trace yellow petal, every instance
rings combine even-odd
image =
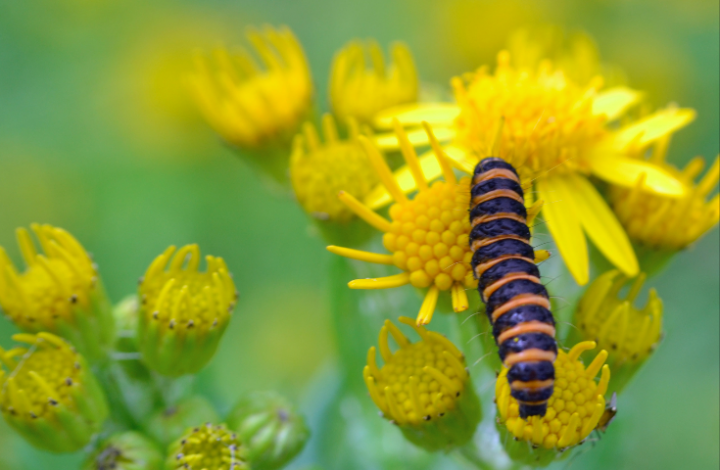
[[[396,118],[405,126],[419,126],[423,121],[427,121],[431,125],[450,126],[461,110],[457,105],[449,103],[414,103],[392,107],[381,112],[374,118],[374,125],[378,128],[392,129],[392,120]]]
[[[404,272],[399,274],[380,278],[370,278],[353,280],[347,284],[352,289],[382,289],[398,287],[408,284],[410,281],[410,276],[408,272]]]
[[[596,115],[605,115],[609,121],[611,121],[621,116],[629,107],[638,102],[642,95],[640,92],[624,87],[618,87],[606,90],[597,94],[592,103],[592,112]]]
[[[542,211],[544,218],[550,232],[567,267],[579,285],[585,285],[589,279],[589,264],[587,247],[585,237],[579,220],[576,213],[572,188],[568,186],[568,181],[561,176],[554,176],[547,178],[541,178],[537,182],[538,197],[544,200]]]
[[[377,146],[381,149],[399,149],[399,143],[395,132],[379,134],[374,136],[374,140]],[[411,145],[416,146],[420,146],[429,145],[429,139],[424,129],[420,128],[408,129],[407,134],[408,139]],[[439,142],[444,142],[450,140],[455,137],[455,130],[451,128],[438,126],[433,128],[435,136]]]
[[[657,112],[647,117],[620,130],[610,137],[613,143],[613,147],[619,150],[625,150],[631,143],[642,147],[666,135],[673,133],[693,121],[696,115],[695,110],[688,108],[669,108]]]
[[[630,188],[634,187],[641,175],[645,174],[644,186],[647,190],[670,197],[681,197],[685,192],[685,188],[682,183],[662,168],[647,161],[618,156],[599,156],[590,159],[591,169],[594,175],[611,183]]]
[[[625,231],[613,213],[597,191],[585,177],[578,175],[573,174],[565,176],[572,189],[578,217],[585,232],[604,256],[629,277],[635,277],[639,271],[638,262],[632,246]]]

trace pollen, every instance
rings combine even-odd
[[[411,52],[404,43],[393,44],[391,48],[392,61],[386,65],[380,46],[374,41],[364,44],[355,40],[337,53],[333,61],[330,79],[330,100],[334,114],[342,121],[353,118],[362,123],[369,123],[379,111],[393,106],[415,102],[418,96],[419,82]]]
[[[363,198],[378,184],[379,180],[358,141],[359,133],[357,125],[353,119],[349,121],[349,138],[340,140],[335,123],[331,115],[327,114],[321,119],[325,141],[321,141],[315,127],[309,122],[305,123],[302,133],[296,136],[290,161],[290,172],[291,180],[296,197],[306,212],[317,219],[347,222],[354,216],[353,212],[336,196],[343,190],[357,198]]]
[[[183,331],[194,330],[198,333],[204,333],[226,324],[235,305],[237,294],[234,284],[223,259],[219,257],[206,256],[207,269],[204,273],[198,270],[201,259],[199,247],[193,244],[185,246],[175,252],[176,248],[172,245],[152,262],[140,284],[139,293],[146,322],[158,322],[161,330],[170,330]]]
[[[59,321],[73,322],[78,307],[85,308],[89,305],[92,291],[96,288],[97,274],[95,266],[87,253],[77,240],[64,230],[47,225],[32,224],[31,228],[38,240],[43,253],[38,252],[29,232],[23,228],[17,229],[17,239],[26,267],[23,272],[18,272],[2,247],[0,247],[0,306],[9,318],[23,330],[32,332],[43,331],[56,331]]]
[[[215,50],[210,59],[199,52],[196,56],[196,71],[189,78],[198,106],[211,126],[228,142],[242,148],[259,148],[271,142],[282,141],[291,138],[311,108],[313,89],[309,68],[303,50],[292,32],[286,27],[276,29],[266,25],[262,32],[252,29],[248,31],[248,38],[264,65],[260,67],[249,53],[242,48],[232,55],[222,48]]]
[[[399,425],[421,425],[426,422],[440,419],[448,412],[455,409],[468,381],[468,377],[463,354],[445,337],[416,324],[411,318],[401,317],[399,321],[414,328],[421,340],[412,344],[394,324],[387,320],[381,330],[379,337],[379,348],[384,364],[380,369],[376,363],[376,347],[371,347],[368,353],[368,363],[363,372],[366,384],[373,400],[384,416]],[[395,352],[391,351],[388,341],[388,333],[392,336],[399,347]]]
[[[500,421],[516,439],[529,442],[534,446],[562,450],[576,445],[584,440],[597,426],[605,410],[605,395],[610,378],[610,367],[604,364],[608,353],[603,349],[586,368],[578,357],[585,351],[596,348],[596,344],[590,340],[576,344],[568,353],[560,350],[554,364],[555,370],[554,392],[549,400],[545,417],[534,416],[527,420],[520,418],[518,402],[511,396],[507,378],[507,369],[503,368],[496,382],[496,399]],[[595,376],[602,370],[600,381],[595,383]]]
[[[414,287],[425,288],[435,285],[441,291],[450,290],[454,284],[459,283],[468,288],[476,286],[470,263],[472,255],[469,245],[470,222],[467,213],[469,205],[469,178],[463,178],[456,184],[440,181],[435,182],[427,190],[419,192],[414,199],[401,203],[397,203],[390,207],[391,230],[383,235],[383,243],[386,249],[392,253],[393,265],[410,273],[410,282]]]
[[[48,333],[39,333],[38,335],[20,334],[12,336],[17,341],[28,343],[30,347],[20,347],[5,351],[0,350],[0,360],[10,371],[0,390],[0,403],[3,413],[33,419],[52,415],[52,409],[59,404],[68,404],[72,401],[70,395],[73,386],[78,384],[82,368],[78,354],[73,350],[68,343],[58,337]]]
[[[460,110],[455,122],[458,142],[478,155],[492,155],[502,158],[517,168],[526,167],[536,174],[551,170],[555,173],[576,172],[590,173],[590,169],[586,160],[589,151],[607,135],[605,128],[606,116],[593,114],[593,98],[603,82],[599,77],[584,85],[574,83],[562,70],[554,68],[550,61],[542,61],[535,70],[512,67],[510,53],[502,50],[498,56],[496,69],[492,74],[484,67],[471,74],[453,79],[452,83]]]
[[[636,364],[646,359],[655,349],[661,339],[662,331],[663,304],[655,289],[649,290],[648,301],[644,307],[636,308],[633,304],[643,285],[646,278],[645,274],[639,275],[632,283],[625,298],[620,298],[618,294],[622,288],[630,280],[615,270],[611,270],[598,277],[591,285],[583,296],[576,311],[574,324],[580,329],[583,337],[596,341],[599,346],[609,352],[609,362],[614,371],[623,364]]]
[[[222,425],[207,424],[189,429],[186,433],[176,444],[171,447],[174,456],[172,468],[187,470],[203,470],[207,469],[222,470],[240,470],[248,468],[243,456],[242,448],[237,436]]]
[[[680,171],[664,162],[667,145],[660,144],[656,149],[654,159],[669,172],[677,176],[687,187],[683,197],[671,198],[649,192],[645,186],[645,179],[641,176],[634,188],[613,187],[610,193],[610,199],[615,212],[631,238],[652,249],[675,251],[683,249],[698,239],[718,223],[720,216],[720,196],[707,197],[717,185],[720,178],[720,161],[717,157],[712,166],[696,185],[694,181],[702,170],[705,161],[699,157],[691,160],[685,168]]]

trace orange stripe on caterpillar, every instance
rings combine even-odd
[[[522,294],[515,297],[500,307],[493,311],[492,316],[492,321],[493,323],[504,314],[517,307],[524,305],[535,304],[550,310],[550,301],[546,298],[538,295],[530,294]]]
[[[520,184],[518,177],[511,171],[506,169],[492,169],[474,177],[472,183],[474,186],[488,180],[496,178],[505,178],[510,179]]]
[[[527,239],[521,237],[516,235],[503,235],[497,237],[489,238],[485,239],[473,240],[471,244],[471,249],[473,252],[478,249],[501,240],[512,239],[520,241],[529,244]]]
[[[534,332],[547,334],[548,335],[554,337],[556,330],[552,325],[538,321],[530,321],[517,325],[502,332],[497,338],[497,343],[501,344],[505,341],[521,334]]]
[[[517,259],[526,261],[532,263],[535,261],[524,256],[518,255],[504,255],[499,257],[485,263],[479,264],[476,266],[475,271],[476,278],[479,279],[486,270],[503,261],[510,259]]]
[[[533,348],[531,349],[527,349],[523,351],[510,353],[505,357],[504,366],[509,369],[515,364],[522,362],[539,362],[543,361],[554,362],[556,357],[556,353],[551,351],[546,351],[541,349]]]
[[[496,220],[505,218],[514,220],[524,224],[526,224],[526,219],[519,214],[511,213],[498,213],[496,214],[488,215],[477,217],[471,220],[471,227],[475,227],[476,225]]]
[[[482,298],[487,299],[498,289],[504,285],[515,280],[525,279],[540,284],[540,279],[535,276],[529,275],[525,273],[513,273],[515,274],[510,274],[494,282],[485,288],[485,289],[482,293]]]
[[[541,389],[553,386],[554,382],[554,379],[549,379],[545,380],[538,380],[526,382],[518,381],[513,381],[509,386],[514,390],[534,390]]]
[[[501,189],[495,190],[482,195],[476,196],[472,199],[472,204],[475,205],[500,197],[504,197],[513,199],[523,204],[524,204],[523,198],[516,192],[512,190],[506,189]]]

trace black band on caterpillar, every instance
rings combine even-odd
[[[547,400],[552,396],[555,373],[553,364],[558,352],[555,338],[555,323],[551,312],[548,293],[540,281],[539,271],[534,262],[534,251],[529,242],[530,238],[523,192],[517,171],[510,164],[499,158],[485,158],[477,165],[474,172],[471,193],[470,221],[472,226],[469,239],[473,255],[471,263],[478,283],[478,290],[493,328],[493,334],[498,345],[500,358],[508,369],[507,377],[513,397],[518,401],[520,416],[524,418],[535,415],[544,416],[547,409]]]

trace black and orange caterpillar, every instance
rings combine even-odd
[[[508,371],[507,377],[512,395],[519,403],[519,413],[522,418],[535,415],[544,416],[547,409],[547,400],[552,396],[555,372],[553,364],[557,355],[557,345],[555,339],[555,324],[547,291],[541,282],[533,248],[529,243],[531,235],[527,223],[527,211],[524,205],[524,196],[519,177],[513,166],[499,158],[490,157],[482,160],[475,168],[472,182],[470,216],[471,227],[470,246],[473,252],[472,265],[478,284],[478,290],[493,328],[493,335],[499,347],[499,355]]]

